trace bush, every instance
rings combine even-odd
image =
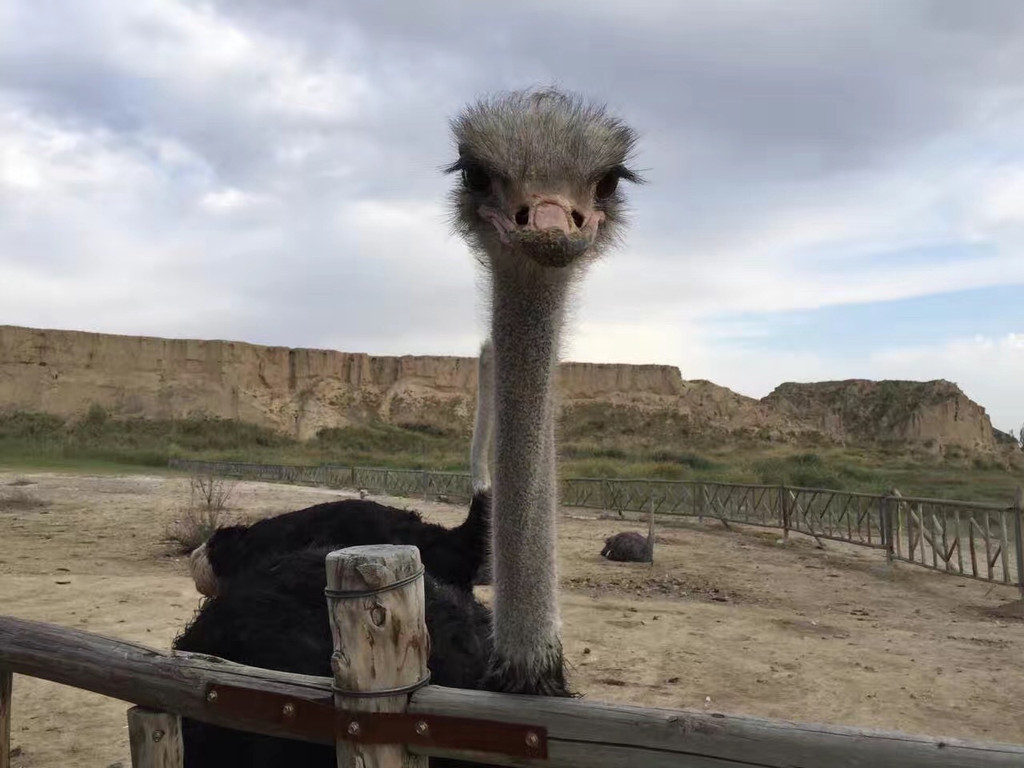
[[[197,507],[185,507],[180,510],[178,519],[174,520],[168,527],[165,535],[167,540],[171,542],[176,552],[180,554],[188,554],[206,541],[219,527],[221,514],[220,510]]]
[[[183,554],[189,553],[206,541],[220,525],[221,518],[236,484],[211,474],[195,474],[190,477],[189,505],[179,510],[179,517],[168,526],[165,536],[174,546],[176,552]]]

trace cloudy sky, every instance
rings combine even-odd
[[[945,378],[957,381],[1006,430],[1024,423],[1024,2],[757,0],[616,3],[579,0],[507,3],[241,0],[207,3],[166,0],[4,0],[0,5],[0,324],[235,340],[385,354],[473,354],[484,328],[473,260],[447,227],[441,166],[454,159],[445,121],[467,101],[488,91],[554,83],[604,100],[642,133],[639,163],[650,183],[631,192],[632,226],[627,244],[595,267],[583,289],[566,357],[579,360],[678,364],[685,378],[704,378],[759,397],[782,381],[851,378]]]

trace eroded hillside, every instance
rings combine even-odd
[[[0,326],[0,409],[46,412],[66,417],[82,415],[95,403],[120,416],[165,419],[201,414],[250,422],[306,439],[324,428],[381,421],[397,425],[469,431],[476,394],[476,367],[474,358],[413,356],[391,357],[312,349],[272,347],[229,341],[181,340]],[[991,424],[984,410],[950,382],[883,382],[853,381],[782,385],[759,401],[704,380],[685,380],[673,366],[564,363],[558,372],[561,403],[568,419],[592,418],[596,410],[610,416],[607,423],[634,430],[665,428],[681,437],[747,434],[773,440],[825,439],[837,442],[895,440],[987,450],[995,446]]]

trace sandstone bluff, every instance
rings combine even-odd
[[[202,414],[264,425],[304,439],[324,428],[379,421],[406,426],[470,430],[476,393],[475,358],[416,356],[389,357],[326,350],[262,346],[242,342],[170,339],[0,326],[0,409],[41,411],[67,417],[79,416],[97,403],[119,416],[163,419]],[[992,426],[986,412],[951,382],[854,381],[783,384],[762,400],[746,397],[704,380],[685,380],[673,366],[565,363],[560,366],[558,384],[563,409],[598,405],[616,410],[671,415],[688,423],[695,434],[750,434],[780,440],[817,436],[833,441],[895,440],[986,451],[996,447]]]

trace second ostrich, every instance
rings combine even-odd
[[[370,544],[411,544],[418,547],[426,571],[438,581],[470,592],[474,583],[489,583],[490,493],[489,448],[493,433],[492,399],[493,373],[490,344],[485,341],[478,362],[478,394],[471,453],[472,499],[467,517],[463,524],[453,529],[423,521],[418,513],[360,499],[348,499],[325,503],[264,519],[247,526],[239,525],[221,527],[190,554],[189,570],[200,593],[210,596],[218,594],[226,582],[262,560],[313,547],[340,548]]]
[[[495,429],[492,485],[493,618],[488,628],[484,609],[467,593],[439,587],[432,578],[425,579],[427,621],[432,640],[429,662],[435,683],[527,694],[568,695],[560,636],[555,549],[556,492],[553,385],[561,335],[571,290],[589,263],[616,240],[625,200],[618,188],[621,180],[639,181],[628,165],[635,141],[634,131],[600,107],[553,89],[508,93],[470,106],[452,123],[459,157],[448,169],[460,177],[453,194],[454,222],[487,271],[491,289]],[[312,555],[258,563],[208,602],[175,647],[285,670],[328,675],[332,647],[321,593],[326,580],[320,551]],[[185,733],[186,766],[217,765],[217,760],[252,754],[252,765],[300,764],[298,744],[237,733],[189,721]],[[325,747],[302,754],[302,765],[333,765],[334,751]]]

